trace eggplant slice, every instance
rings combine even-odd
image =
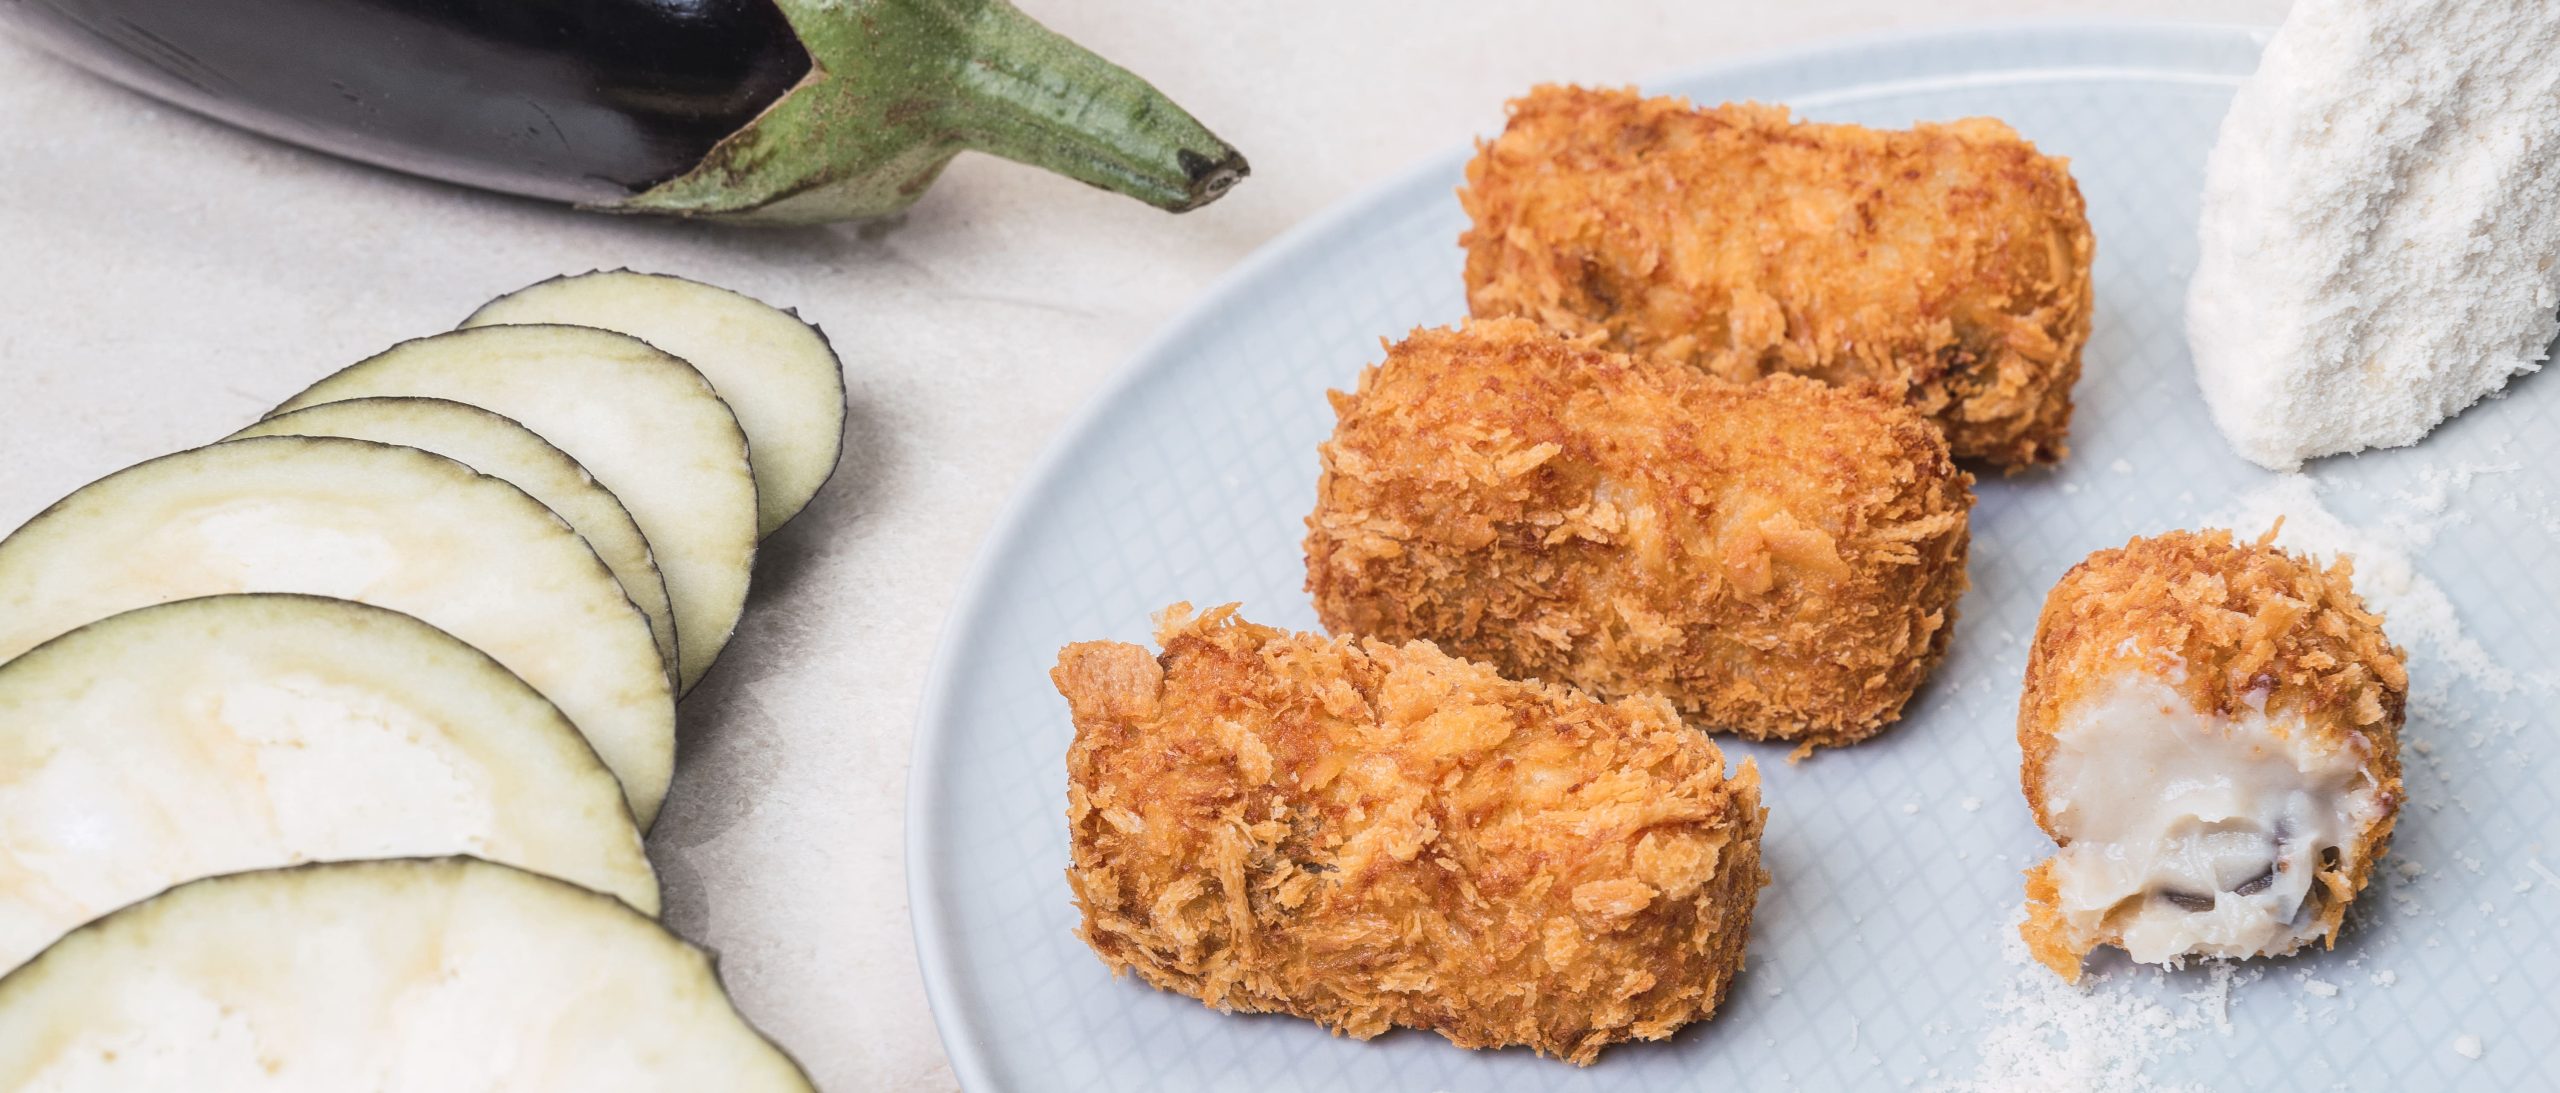
[[[566,454],[511,419],[461,403],[429,398],[366,398],[319,405],[266,419],[225,439],[275,435],[334,436],[416,448],[457,460],[479,472],[514,484],[559,516],[594,549],[648,620],[671,680],[678,668],[679,648],[669,597],[645,536],[622,503]]]
[[[465,329],[502,324],[571,324],[611,330],[634,336],[689,362],[701,372],[734,411],[750,445],[759,500],[759,536],[769,536],[801,510],[834,472],[842,447],[846,418],[846,392],[842,365],[821,331],[795,314],[729,290],[672,276],[617,270],[554,278],[492,300],[460,324]]]
[[[698,371],[682,360],[627,335],[573,325],[488,326],[405,342],[318,382],[268,416],[353,398],[393,396],[432,397],[462,402],[511,418],[570,455],[626,506],[650,544],[671,598],[680,650],[679,690],[691,689],[724,647],[743,609],[756,545],[757,498],[745,435],[732,412]]]
[[[24,962],[67,931],[108,911],[199,877],[317,861],[469,853],[605,891],[649,915],[658,910],[659,890],[619,784],[571,723],[550,702],[485,654],[407,615],[343,600],[284,594],[220,595],[142,608],[81,627],[0,666],[0,878],[0,971]]]
[[[465,857],[336,863],[238,874],[189,883],[88,924],[0,981],[0,1089],[72,1093],[157,1089],[430,1093],[459,1090],[799,1093],[813,1088],[797,1065],[735,1012],[707,955],[614,898],[528,872]]]
[[[411,614],[489,654],[560,707],[618,777],[642,827],[654,817],[672,774],[675,720],[671,690],[645,619],[588,544],[537,501],[510,484],[422,450],[341,438],[263,437],[224,442],[142,463],[83,487],[0,541],[0,659],[11,658],[73,628],[135,607],[225,592],[297,592],[359,601]]]

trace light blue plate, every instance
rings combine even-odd
[[[1701,100],[1779,100],[1812,118],[1890,126],[1987,113],[2072,162],[2098,236],[2098,308],[2068,461],[2059,471],[1980,484],[1968,593],[1952,653],[1907,720],[1873,742],[1790,766],[1777,748],[1733,745],[1767,773],[1769,870],[1745,973],[1724,1013],[1661,1044],[1620,1046],[1584,1070],[1514,1051],[1464,1052],[1425,1032],[1351,1042],[1292,1018],[1227,1015],[1110,975],[1071,933],[1062,759],[1072,727],[1046,675],[1063,643],[1100,637],[1146,642],[1149,615],[1173,601],[1240,602],[1257,622],[1312,628],[1299,544],[1331,415],[1323,395],[1379,356],[1379,338],[1462,316],[1458,151],[1294,231],[1250,260],[1144,352],[1050,450],[991,540],[947,627],[919,726],[909,804],[909,874],[923,970],[956,1073],[975,1091],[1902,1089],[1973,1078],[1984,1037],[2023,1019],[1991,1008],[2014,989],[2044,987],[2001,953],[2022,869],[2050,851],[2017,791],[2014,714],[2024,649],[2045,590],[2075,560],[2135,534],[2197,524],[2273,478],[2227,453],[2195,392],[2180,326],[2201,166],[2234,85],[2252,68],[2263,35],[2243,29],[2116,25],[2010,29],[1873,40],[1703,71],[1651,87]],[[2417,567],[2443,587],[2468,633],[2521,680],[2509,694],[2490,694],[2409,633],[2420,689],[2437,692],[2408,728],[2410,796],[2393,855],[2424,872],[2388,871],[2336,952],[2255,964],[2229,990],[2227,1032],[2190,993],[2213,985],[2206,971],[2161,975],[2106,961],[2080,1008],[2147,1006],[2203,1026],[2158,1043],[2100,1033],[2094,1039],[2160,1080],[2231,1088],[2560,1089],[2560,879],[2536,868],[2560,863],[2560,756],[2550,694],[2560,639],[2555,381],[2529,378],[2410,449],[2315,465],[2339,516],[2387,529],[2439,524]],[[2512,468],[2427,496],[2463,465]],[[2481,1038],[2476,1062],[2453,1049],[2464,1034]]]

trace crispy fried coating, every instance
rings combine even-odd
[[[1232,605],[1195,617],[1180,603],[1158,616],[1160,656],[1121,642],[1068,645],[1051,677],[1070,705],[1077,733],[1068,754],[1071,884],[1084,917],[1079,933],[1109,967],[1224,1010],[1291,1013],[1363,1040],[1396,1025],[1431,1030],[1468,1049],[1520,1045],[1582,1065],[1619,1040],[1659,1039],[1716,1011],[1738,971],[1762,872],[1759,777],[1748,761],[1728,776],[1718,750],[1657,699],[1604,703],[1567,688],[1510,682],[1488,667],[1447,657],[1430,646],[1294,634],[1237,620]]]
[[[1323,470],[1305,544],[1309,589],[1328,629],[1398,641],[1424,639],[1515,676],[1569,683],[1609,697],[1660,693],[1704,728],[1825,746],[1863,740],[1894,720],[1946,648],[1965,574],[1972,478],[1952,464],[1942,435],[1910,409],[1877,393],[1780,376],[1755,385],[1732,384],[1681,366],[1565,341],[1521,319],[1417,331],[1361,376],[1356,392],[1332,394],[1339,424],[1321,450]]]
[[[2404,723],[2408,682],[2404,652],[2387,641],[2382,623],[2352,588],[2352,560],[2341,558],[2325,569],[2273,545],[2275,530],[2242,544],[2226,530],[2176,531],[2094,553],[2065,574],[2047,596],[2030,652],[2020,703],[2021,784],[2039,826],[2066,846],[2043,785],[2065,717],[2099,688],[2128,673],[2143,673],[2172,685],[2193,711],[2227,720],[2258,713],[2274,720],[2297,714],[2322,750],[2357,749],[2382,807],[2379,819],[2359,832],[2350,852],[2323,866],[2314,880],[2326,896],[2317,921],[2332,947],[2345,912],[2386,851],[2403,791],[2398,736]],[[2061,919],[2053,860],[2028,871],[2024,939],[2039,960],[2073,981],[2093,939],[2076,936]]]
[[[1777,373],[1886,385],[1945,428],[1955,455],[2008,470],[2061,459],[2093,306],[2090,271],[2094,245],[2082,198],[2062,158],[2045,156],[2001,122],[1983,117],[1901,131],[1794,122],[1785,107],[1742,104],[1698,110],[1679,98],[1643,98],[1633,91],[1544,86],[1511,103],[1507,130],[1478,149],[1459,197],[1474,223],[1462,237],[1468,298],[1475,316],[1525,316],[1567,334],[1603,333],[1616,347],[1694,365],[1742,382]]]

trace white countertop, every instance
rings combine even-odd
[[[894,224],[796,231],[742,230],[583,215],[391,175],[246,136],[112,88],[0,37],[0,375],[0,528],[13,527],[75,487],[135,461],[220,438],[323,374],[399,340],[448,328],[488,297],[558,273],[620,266],[687,274],[797,308],[826,327],[846,361],[853,409],[845,465],[805,515],[766,545],[748,616],[722,664],[682,707],[683,747],[675,787],[651,840],[674,928],[716,950],[740,1005],[833,1091],[953,1089],[913,958],[901,848],[906,763],[919,691],[946,607],[1001,504],[1057,428],[1136,346],[1247,253],[1300,219],[1498,123],[1502,99],[1542,80],[1623,83],[1705,62],[1844,35],[2024,17],[2157,17],[2272,23],[2283,0],[1818,0],[1801,4],[1572,5],[1519,0],[1461,3],[1076,5],[1032,0],[1034,15],[1155,81],[1250,157],[1256,173],[1220,204],[1178,218],[1012,164],[964,156],[914,212]]]

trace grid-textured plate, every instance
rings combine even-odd
[[[1903,1088],[1974,1077],[1983,1038],[2038,1040],[2034,1006],[2004,1015],[1995,1004],[2040,982],[2003,958],[2022,868],[2049,851],[2016,790],[2015,704],[2025,643],[2046,588],[2077,558],[2138,533],[2199,524],[2275,479],[2227,452],[2195,393],[2180,327],[2201,165],[2233,87],[2252,67],[2262,35],[2235,29],[2113,26],[2000,30],[1878,40],[1702,72],[1651,87],[1703,100],[1783,100],[1816,119],[1887,125],[1992,114],[2072,162],[2098,236],[2098,309],[2068,462],[2056,472],[1981,483],[1968,593],[1953,652],[1906,722],[1870,743],[1789,766],[1778,749],[1733,745],[1767,772],[1769,870],[1744,976],[1724,1014],[1665,1043],[1618,1048],[1584,1071],[1516,1051],[1467,1053],[1423,1032],[1352,1042],[1291,1018],[1223,1015],[1107,973],[1071,934],[1062,763],[1071,724],[1046,675],[1061,644],[1082,639],[1148,640],[1148,615],[1172,601],[1240,602],[1257,622],[1312,627],[1298,545],[1331,415],[1323,396],[1378,356],[1378,338],[1461,316],[1457,151],[1270,246],[1165,333],[1052,449],[988,547],[948,627],[919,727],[909,813],[911,889],[924,970],[955,1069],[972,1090],[1521,1090]],[[2047,1045],[2103,1067],[2145,1066],[2155,1080],[2237,1088],[2549,1088],[2559,1082],[2560,987],[2560,853],[2560,749],[2546,746],[2554,655],[2560,391],[2529,377],[2412,449],[2325,461],[2311,471],[2338,516],[2409,543],[2419,571],[2443,587],[2466,632],[2518,679],[2501,695],[2423,635],[2404,633],[2426,701],[2409,729],[2412,796],[2393,857],[2424,871],[2392,870],[2336,952],[2253,965],[2228,986],[2226,1026],[2205,970],[2162,975],[2103,962],[2095,994],[2061,999],[2085,1018]],[[2144,1008],[2199,1027],[2165,1040],[2121,1027]],[[2454,1044],[2478,1036],[2476,1061]]]

